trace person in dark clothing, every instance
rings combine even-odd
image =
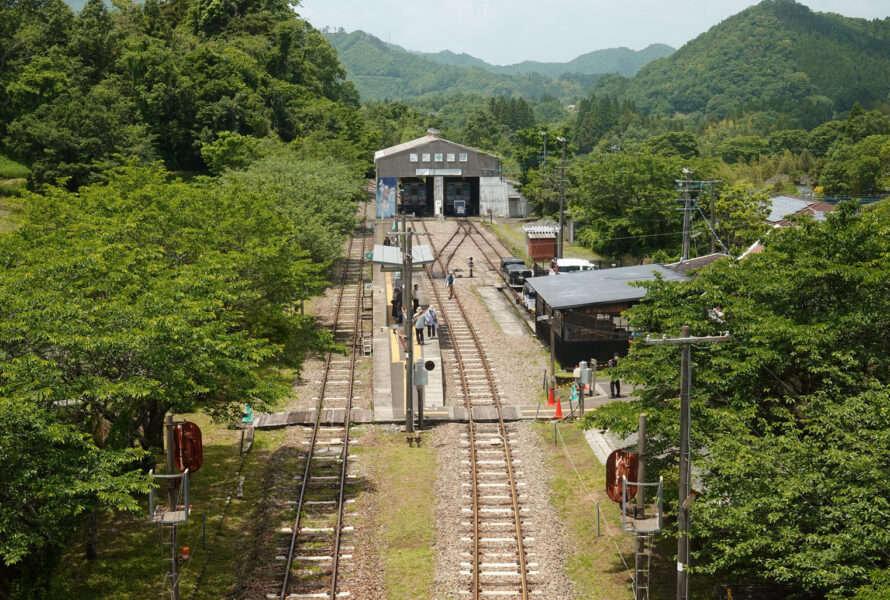
[[[393,306],[392,311],[392,316],[396,323],[401,324],[402,322],[402,311],[401,292],[400,288],[395,288],[393,292],[393,298],[391,302]]]
[[[608,366],[610,369],[610,393],[612,398],[621,398],[620,381],[617,376],[612,370],[613,368],[617,367],[619,356],[616,352],[613,357],[608,362]]]

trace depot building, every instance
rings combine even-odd
[[[455,206],[459,206],[458,213],[465,212],[466,216],[525,217],[528,213],[528,203],[502,175],[502,162],[494,155],[440,138],[437,130],[430,129],[427,136],[375,152],[374,156],[377,191],[377,218],[388,218],[399,212],[407,212],[422,216],[455,216]]]

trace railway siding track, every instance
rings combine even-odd
[[[349,474],[350,450],[350,419],[356,383],[355,373],[365,320],[362,305],[362,291],[365,274],[365,255],[369,234],[363,221],[360,233],[350,238],[346,257],[341,264],[340,282],[332,329],[335,340],[348,348],[346,359],[335,359],[332,352],[327,356],[314,411],[314,421],[309,439],[301,441],[302,473],[293,476],[288,490],[297,497],[286,502],[292,507],[293,522],[279,529],[280,541],[275,559],[283,565],[278,592],[265,594],[267,599],[293,600],[304,598],[354,598],[348,575],[352,568],[353,528],[346,524],[349,506],[354,504],[355,477]],[[342,408],[343,421],[321,422],[322,408]],[[332,415],[341,411],[329,411]]]

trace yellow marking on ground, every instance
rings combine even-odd
[[[400,363],[404,367],[405,362],[402,358],[399,350],[400,346],[398,339],[398,334],[399,330],[392,330],[389,341],[391,352],[391,357],[392,363]],[[390,271],[385,274],[386,282],[386,289],[387,307],[390,307],[393,295],[393,275]],[[403,376],[401,380],[403,403],[403,411],[407,411],[407,401],[406,382]],[[387,311],[387,323],[389,323],[391,312],[390,308]],[[393,386],[398,385],[394,382],[392,382]]]

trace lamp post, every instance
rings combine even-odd
[[[557,252],[557,257],[562,259],[563,255],[564,235],[564,210],[565,188],[566,145],[566,139],[560,135],[557,139],[561,144],[561,164],[560,185],[559,208],[559,226]]]

